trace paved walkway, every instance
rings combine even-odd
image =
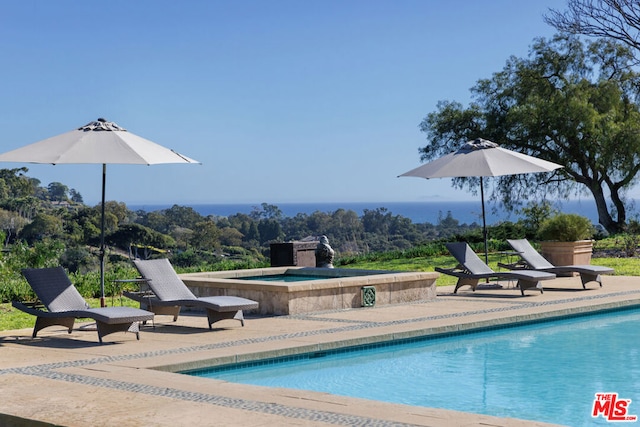
[[[606,276],[603,289],[592,283],[584,291],[578,278],[561,278],[545,282],[545,292],[527,291],[525,298],[514,288],[478,290],[474,293],[462,290],[454,296],[450,287],[439,287],[437,301],[280,317],[248,318],[243,329],[237,321],[226,320],[216,324],[220,329],[208,331],[205,317],[198,314],[182,315],[175,324],[169,316],[156,316],[156,329],[143,328],[139,342],[132,334],[118,333],[105,337],[105,344],[99,345],[93,323],[78,324],[70,336],[63,328],[53,327],[43,330],[33,341],[30,329],[0,332],[0,425],[121,426],[272,426],[279,425],[322,426],[393,426],[408,425],[431,426],[541,426],[550,424],[340,397],[322,393],[241,385],[177,374],[172,371],[281,355],[286,355],[430,334],[450,332],[624,306],[640,306],[640,277]]]

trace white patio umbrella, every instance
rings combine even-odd
[[[550,172],[564,166],[558,164],[499,147],[496,143],[484,139],[478,138],[463,145],[459,150],[411,170],[398,177],[419,177],[429,179],[435,178],[472,177],[479,177],[482,207],[482,213],[485,253],[485,262],[488,262],[487,232],[483,184],[483,177],[491,177],[531,173]]]
[[[104,267],[105,245],[104,241],[106,169],[106,164],[142,164],[147,165],[177,163],[201,163],[195,160],[129,132],[125,129],[100,117],[99,119],[77,129],[4,153],[0,155],[0,162],[11,162],[49,164],[102,164],[102,187],[100,255],[100,272],[101,306],[104,306]]]

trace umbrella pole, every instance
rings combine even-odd
[[[483,179],[481,175],[480,177],[480,184],[481,196],[482,208],[483,230],[484,243],[485,255],[485,262],[488,266],[488,248],[487,229],[486,225],[485,204],[484,200]]]
[[[105,289],[104,285],[105,279],[105,260],[104,262],[105,254],[105,242],[104,244],[105,236],[105,198],[106,176],[106,164],[103,164],[102,173],[102,192],[101,215],[101,235],[99,255],[100,261],[100,290],[101,294],[100,301],[100,306],[105,308]]]

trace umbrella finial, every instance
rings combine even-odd
[[[121,127],[113,122],[110,122],[103,118],[98,118],[97,120],[89,123],[77,129],[83,131],[126,131],[126,129]]]
[[[499,147],[499,144],[485,139],[477,138],[472,141],[467,142],[463,145],[462,149],[467,150],[473,150]]]

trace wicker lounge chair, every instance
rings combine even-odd
[[[100,343],[102,343],[103,336],[120,331],[134,332],[139,340],[139,322],[153,321],[154,315],[150,312],[130,307],[113,307],[91,308],[73,285],[62,266],[53,268],[28,269],[22,270],[23,274],[39,300],[40,304],[24,303],[16,301],[12,302],[13,307],[37,317],[32,337],[36,337],[38,331],[49,326],[57,325],[66,327],[71,334],[76,318],[90,318],[96,321],[97,330]]]
[[[140,302],[142,307],[147,307],[151,311],[157,314],[172,314],[176,322],[181,307],[194,307],[206,309],[210,330],[213,323],[225,319],[237,319],[244,327],[244,319],[243,310],[258,309],[258,302],[235,296],[226,296],[196,297],[186,286],[175,271],[168,259],[141,260],[137,259],[133,261],[143,279],[147,279],[151,294],[142,292],[125,292],[126,296]]]
[[[614,269],[609,267],[589,265],[576,265],[556,266],[552,264],[545,258],[532,246],[528,240],[524,239],[510,240],[506,240],[521,258],[518,262],[510,264],[499,264],[502,266],[514,270],[518,270],[527,269],[558,274],[569,273],[579,273],[581,278],[583,288],[586,289],[586,283],[593,281],[598,283],[602,288],[602,281],[601,274],[614,274]]]
[[[435,270],[442,273],[458,277],[458,281],[455,288],[454,293],[462,286],[468,285],[475,291],[481,279],[489,279],[493,278],[498,279],[517,280],[517,286],[520,290],[523,297],[525,289],[536,289],[543,293],[542,280],[547,280],[556,278],[555,274],[530,270],[495,272],[485,263],[479,258],[467,243],[462,242],[458,243],[447,243],[446,246],[449,251],[456,259],[459,264],[456,268],[442,268],[436,267]]]

